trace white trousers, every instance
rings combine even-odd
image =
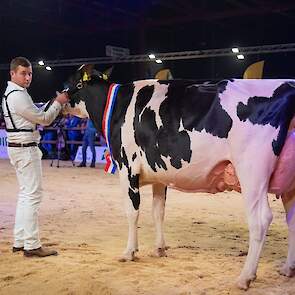
[[[14,237],[14,247],[24,247],[25,250],[32,250],[41,247],[41,243],[39,238],[38,215],[39,208],[42,196],[42,170],[41,161],[42,153],[38,147],[8,147],[8,152],[11,164],[13,165],[16,171],[16,174],[19,185],[19,192],[15,218]]]

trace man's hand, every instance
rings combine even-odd
[[[68,102],[69,101],[69,97],[67,93],[66,92],[58,93],[57,91],[57,95],[55,99],[57,101],[62,105]]]

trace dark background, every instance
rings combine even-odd
[[[35,62],[40,59],[47,60],[79,58],[101,57],[105,56],[105,45],[111,45],[129,48],[131,54],[147,54],[151,52],[160,53],[191,50],[202,50],[222,48],[229,48],[235,46],[253,46],[290,43],[294,43],[295,11],[295,1],[253,0],[150,0],[119,1],[115,0],[99,1],[73,0],[29,0],[23,1],[7,0],[1,1],[0,14],[0,64],[8,64],[14,56],[24,56]],[[170,69],[174,78],[186,78],[203,80],[216,80],[232,77],[242,77],[244,70],[255,61],[265,60],[264,78],[295,78],[295,52],[287,53],[259,54],[245,56],[245,60],[239,61],[234,56],[171,61],[164,61],[162,65],[157,65],[153,62],[130,63],[115,64],[112,79],[120,83],[145,78],[152,78],[155,72],[162,67]],[[53,96],[56,90],[61,90],[66,79],[78,67],[54,67],[51,72],[35,66],[33,82],[29,90],[35,101],[43,101]],[[0,88],[3,93],[9,75],[7,70],[0,70]],[[107,69],[108,64],[95,66],[101,70]]]

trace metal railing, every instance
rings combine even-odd
[[[120,63],[143,62],[153,61],[148,56],[148,54],[142,54],[140,55],[133,55],[118,57],[103,57],[85,58],[65,59],[53,60],[49,60],[43,61],[48,65],[55,67],[75,66],[83,64],[113,64]],[[232,48],[225,48],[223,49],[213,49],[201,50],[187,51],[177,52],[159,53],[155,53],[156,57],[164,61],[168,60],[196,59],[214,57],[235,56],[236,54],[232,52]],[[295,51],[295,43],[286,43],[288,44],[283,44],[263,45],[259,46],[239,47],[239,53],[244,55],[261,54],[268,54],[284,52],[291,52]],[[9,64],[0,64],[0,70],[6,70],[9,68]],[[38,66],[38,62],[32,62],[33,66]]]

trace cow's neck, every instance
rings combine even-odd
[[[90,118],[93,122],[98,132],[102,132],[102,121],[105,108],[106,104],[108,91],[110,84],[106,82],[100,82],[100,84],[98,84],[92,85],[87,88],[87,92],[85,96],[85,98],[86,108]]]

